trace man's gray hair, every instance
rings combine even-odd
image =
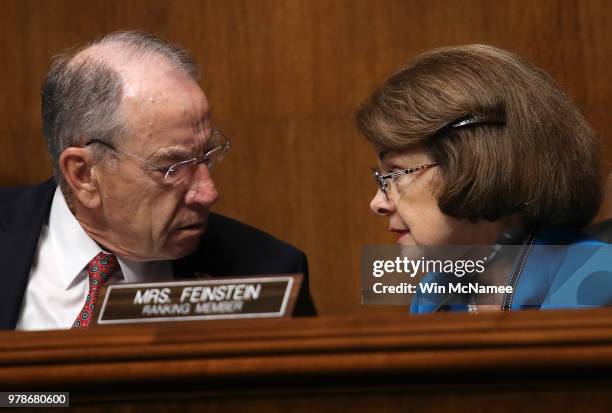
[[[59,159],[64,150],[70,147],[81,146],[91,139],[99,139],[112,144],[126,129],[119,109],[122,97],[123,83],[121,75],[102,59],[88,57],[82,58],[76,56],[90,47],[116,44],[125,49],[131,58],[137,59],[146,55],[158,55],[164,57],[177,72],[185,73],[196,81],[199,77],[199,69],[193,57],[186,51],[158,37],[138,31],[124,31],[111,33],[84,47],[55,56],[52,65],[42,86],[41,101],[43,132],[53,164],[54,176],[59,185],[64,186],[64,181],[59,166]],[[103,148],[93,148],[97,157],[101,156]]]

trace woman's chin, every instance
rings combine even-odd
[[[417,244],[411,234],[411,233],[408,232],[399,237],[396,242],[397,245],[406,246],[416,246]]]

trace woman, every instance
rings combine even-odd
[[[432,50],[419,56],[392,76],[374,92],[357,113],[357,126],[375,148],[379,164],[374,173],[379,189],[371,203],[372,212],[389,219],[389,230],[397,234],[400,245],[431,245],[518,244],[512,259],[502,265],[504,281],[514,292],[495,296],[489,306],[479,305],[469,296],[459,304],[447,305],[447,298],[417,293],[410,310],[417,313],[444,310],[503,310],[529,307],[550,308],[606,304],[612,295],[612,256],[608,245],[589,238],[579,230],[592,220],[600,205],[602,196],[597,143],[593,132],[583,117],[548,75],[512,53],[486,45],[468,45]],[[441,274],[429,274],[425,283],[439,282]],[[563,248],[537,247],[547,245],[567,245]]]

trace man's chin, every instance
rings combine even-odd
[[[173,240],[171,247],[166,249],[169,250],[168,259],[178,259],[183,258],[191,254],[196,251],[199,245],[201,236],[192,236],[188,237],[180,237],[179,239]]]

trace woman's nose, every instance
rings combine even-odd
[[[382,216],[386,216],[392,213],[395,209],[394,205],[380,189],[377,191],[370,204],[370,209],[376,214]]]

